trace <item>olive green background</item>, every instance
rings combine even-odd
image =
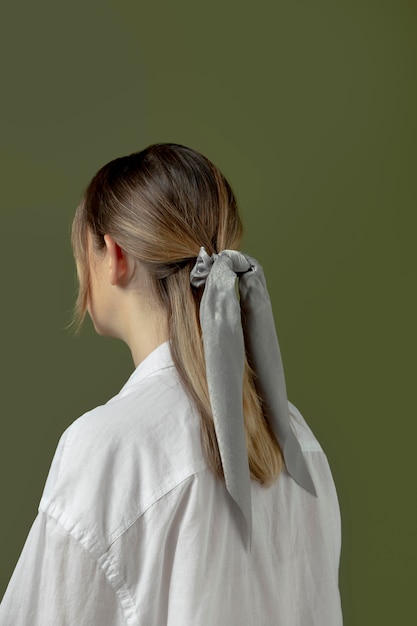
[[[26,0],[1,9],[0,29],[1,99],[1,247],[1,436],[0,471],[2,502],[0,541],[1,594],[5,588],[34,518],[52,457],[61,433],[79,414],[115,395],[134,367],[127,348],[114,340],[97,337],[88,321],[78,339],[66,330],[77,286],[69,239],[71,217],[84,188],[97,169],[107,161],[157,141],[176,141],[198,149],[220,166],[237,193],[246,225],[245,250],[263,264],[269,285],[286,374],[288,395],[307,419],[327,453],[338,490],[343,522],[343,543],[340,582],[346,626],[406,624],[413,615],[416,581],[415,396],[415,298],[417,49],[417,3],[404,0],[326,0],[171,2]]]

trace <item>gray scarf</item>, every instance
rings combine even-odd
[[[285,462],[286,470],[298,484],[313,495],[317,494],[300,446],[290,426],[290,418],[282,360],[274,323],[272,309],[262,268],[256,260],[235,250],[225,250],[209,257],[203,246],[190,276],[191,284],[196,288],[204,286],[200,309],[200,314],[209,394],[215,428],[227,490],[238,506],[246,523],[246,537],[250,547],[252,532],[252,517],[250,475],[244,429],[242,395],[245,349],[249,362],[256,374],[258,391],[263,399],[264,414],[279,443]],[[238,278],[239,300],[236,291],[236,278]]]

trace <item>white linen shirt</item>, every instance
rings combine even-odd
[[[215,478],[204,459],[200,439],[200,418],[179,382],[167,342],[151,353],[136,369],[119,393],[105,404],[81,416],[64,432],[56,451],[36,517],[0,608],[1,626],[163,626],[341,626],[342,620],[338,582],[341,535],[340,515],[336,491],[325,454],[295,405],[289,403],[292,426],[303,450],[319,497],[312,496],[283,471],[275,483],[267,488],[252,480],[253,533],[251,550],[246,550],[236,526],[236,509],[222,482]]]

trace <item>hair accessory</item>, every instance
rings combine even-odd
[[[226,250],[210,256],[202,246],[189,280],[194,287],[204,287],[200,308],[200,320],[202,331],[209,395],[227,490],[240,509],[246,523],[247,539],[250,546],[252,533],[252,518],[250,476],[244,428],[242,396],[245,348],[250,362],[257,376],[257,386],[264,403],[264,414],[279,443],[288,473],[305,489],[316,496],[316,491],[299,443],[291,428],[285,380],[280,350],[276,333],[271,304],[262,268],[255,259],[235,250]],[[235,289],[237,276],[239,285],[240,306]]]

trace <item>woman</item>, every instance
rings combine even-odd
[[[326,457],[298,410],[287,400],[283,370],[270,305],[261,267],[254,259],[238,252],[242,229],[233,191],[218,169],[202,155],[181,145],[159,144],[105,165],[92,180],[74,217],[72,240],[80,283],[76,311],[78,324],[88,312],[98,333],[118,337],[129,345],[136,369],[117,396],[76,420],[62,436],[49,474],[37,516],[2,603],[1,625],[160,625],[227,626],[231,625],[338,626],[342,623],[338,585],[340,522],[337,496]]]

